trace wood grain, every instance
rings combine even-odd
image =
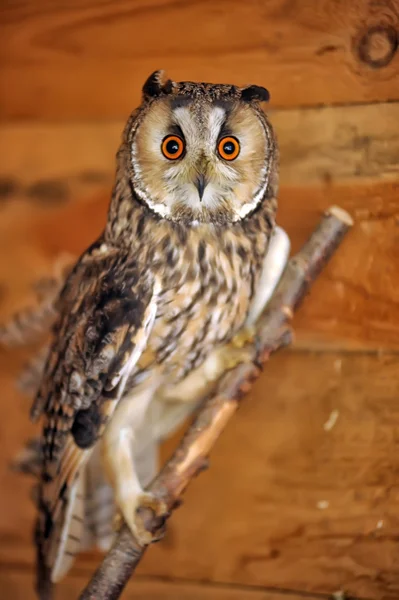
[[[138,578],[128,585],[123,595],[125,600],[174,600],[178,599],[185,600],[318,600],[328,600],[326,596],[316,596],[308,594],[261,590],[252,589],[246,586],[238,587],[233,587],[221,585],[212,585],[204,583],[191,583],[175,581],[157,581],[156,579]],[[33,574],[24,571],[13,569],[6,572],[0,570],[0,581],[3,597],[9,600],[38,600],[32,589]],[[60,588],[57,594],[57,600],[69,600],[77,598],[85,583],[85,577],[76,575],[69,578]]]
[[[313,109],[270,110],[270,117],[278,137],[281,156],[281,185],[314,184],[327,185],[336,181],[365,182],[391,181],[399,179],[399,103],[382,103],[359,106],[326,107]],[[84,186],[94,188],[113,178],[115,156],[124,126],[124,120],[105,121],[77,121],[57,123],[37,122],[0,123],[0,192],[5,200],[7,195],[19,194],[24,198],[40,199],[40,194],[32,194],[32,187],[39,182],[68,183],[70,195],[85,192]]]
[[[399,350],[399,302],[397,275],[399,271],[398,240],[399,186],[399,103],[386,104],[299,110],[275,111],[272,116],[280,139],[282,162],[280,204],[278,221],[290,234],[294,251],[307,239],[323,211],[331,204],[341,205],[355,218],[355,226],[332,263],[316,284],[308,301],[296,318],[297,348]],[[0,129],[0,197],[3,183],[3,195],[0,201],[0,254],[8,259],[0,262],[0,304],[6,316],[29,300],[29,284],[40,275],[46,274],[59,254],[66,251],[77,255],[98,235],[104,224],[114,171],[114,157],[123,123],[117,121],[101,123],[35,124],[3,125]]]
[[[399,414],[397,399],[398,379],[397,356],[360,354],[296,352],[284,351],[272,359],[259,382],[212,453],[210,469],[187,492],[184,503],[171,520],[166,539],[147,554],[140,568],[141,575],[286,589],[328,594],[341,588],[357,598],[393,600],[399,597],[399,548],[397,541],[399,534],[398,440]],[[33,430],[27,419],[27,403],[13,391],[12,380],[21,362],[21,353],[0,354],[2,398],[7,402],[7,419],[0,422],[2,455],[0,473],[2,492],[0,499],[0,563],[5,572],[14,565],[31,566],[33,559],[31,536],[33,509],[28,500],[30,482],[8,471],[6,464]],[[80,560],[75,572],[87,575],[100,558],[96,555],[87,555]],[[164,448],[164,457],[175,443],[173,439]],[[334,411],[337,420],[330,430],[331,416]]]
[[[274,106],[310,105],[377,101],[399,99],[397,36],[399,25],[399,9],[396,0],[377,2],[370,0],[324,0],[301,2],[294,0],[272,0],[266,3],[255,0],[148,0],[101,2],[93,0],[74,0],[67,3],[57,0],[26,0],[22,2],[2,2],[0,6],[0,33],[2,41],[0,52],[0,114],[3,119],[34,117],[58,119],[68,118],[125,117],[137,102],[143,81],[156,68],[166,68],[174,79],[263,84],[270,89]]]
[[[355,217],[355,227],[295,318],[296,350],[276,356],[211,457],[211,469],[189,490],[184,504],[172,520],[166,539],[149,553],[140,569],[143,576],[207,581],[209,586],[186,583],[140,582],[136,592],[144,598],[201,598],[283,600],[307,593],[329,594],[342,588],[358,598],[395,600],[399,597],[398,442],[399,413],[397,399],[398,381],[397,354],[399,348],[398,243],[399,185],[399,103],[282,110],[272,113],[282,148],[282,179],[279,220],[290,234],[294,251],[306,240],[324,209],[335,202]],[[2,124],[0,132],[0,321],[33,298],[29,284],[49,271],[61,252],[79,253],[100,232],[104,222],[113,177],[114,155],[122,127],[121,120],[91,122]],[[10,472],[8,463],[35,428],[28,423],[28,401],[17,394],[13,381],[32,349],[9,352],[0,351],[0,379],[4,417],[0,422],[0,582],[11,598],[28,598],[28,575],[12,569],[30,569],[33,562],[32,529],[34,510],[28,499],[30,482]],[[52,24],[53,4],[8,4],[8,27],[15,28],[23,11],[27,29],[20,30],[22,48],[29,22]],[[97,555],[85,555],[59,597],[74,597],[75,588],[100,559]],[[94,4],[85,8],[89,22],[93,11],[113,11],[122,3]],[[77,3],[67,3],[59,15],[81,14]],[[232,590],[229,586],[266,587],[277,592],[243,588]],[[42,51],[46,57],[48,49],[42,38],[35,38]],[[174,439],[164,446],[163,457],[171,451]],[[183,11],[205,4],[186,2]],[[291,596],[278,593],[277,589],[292,590]],[[336,2],[336,15],[344,4]]]

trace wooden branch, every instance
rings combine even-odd
[[[352,220],[348,213],[337,207],[332,207],[324,216],[319,225],[303,248],[288,263],[281,280],[266,310],[258,320],[256,339],[249,349],[248,360],[225,374],[217,384],[214,391],[203,404],[197,416],[173,455],[149,487],[149,491],[163,498],[171,512],[179,505],[181,496],[192,479],[207,466],[207,457],[213,446],[237,408],[243,395],[247,393],[261,372],[261,367],[277,349],[290,343],[291,339],[290,323],[295,310],[306,294],[310,286],[327,263],[352,224]],[[125,524],[111,549],[80,596],[80,600],[117,600],[145,552],[146,548],[139,545]],[[155,532],[160,526],[148,510],[143,516],[148,530]]]

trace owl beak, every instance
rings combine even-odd
[[[206,185],[207,187],[208,182],[203,174],[199,174],[197,178],[195,184],[196,187],[198,191],[200,201],[202,201],[203,196]]]

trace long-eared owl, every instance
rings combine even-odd
[[[155,444],[186,414],[204,381],[220,375],[216,350],[231,340],[248,321],[261,279],[268,274],[267,252],[274,229],[278,180],[278,148],[273,130],[259,104],[268,100],[268,90],[254,85],[245,87],[165,80],[161,71],[153,73],[144,84],[142,102],[128,120],[117,156],[116,179],[104,231],[75,264],[57,300],[58,315],[37,396],[32,409],[33,418],[43,416],[41,477],[36,538],[40,571],[56,582],[70,568],[74,555],[85,545],[95,542],[106,549],[113,537],[112,518],[116,509],[141,543],[150,543],[151,536],[141,523],[139,507],[148,506],[161,518],[166,510],[161,501],[142,489],[156,469]]]

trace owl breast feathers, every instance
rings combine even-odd
[[[178,390],[187,383],[195,400],[197,375],[214,351],[236,334],[246,321],[263,266],[275,218],[278,177],[278,149],[272,129],[259,104],[269,98],[266,89],[257,86],[243,87],[164,81],[162,72],[156,72],[144,83],[142,103],[129,119],[118,154],[116,178],[105,229],[97,241],[84,253],[69,276],[58,300],[58,318],[39,391],[32,410],[33,417],[43,416],[42,444],[43,458],[36,533],[40,589],[45,578],[57,581],[66,571],[85,541],[101,538],[94,506],[98,497],[105,511],[104,488],[112,491],[107,518],[110,523],[115,506],[141,543],[152,541],[139,519],[138,507],[149,506],[161,517],[165,508],[159,500],[144,492],[142,487],[154,473],[155,459],[142,473],[137,458],[152,455],[160,434],[147,417],[165,390],[187,405]],[[170,419],[162,412],[164,435],[186,411],[177,410],[178,417]],[[112,531],[108,528],[107,539],[112,539]]]

